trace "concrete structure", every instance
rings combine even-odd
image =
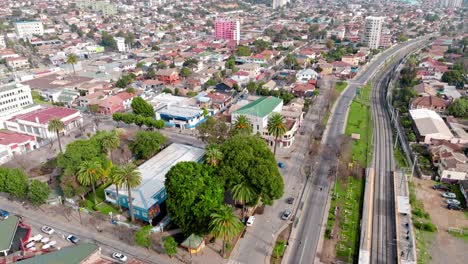
[[[143,3],[145,7],[149,7],[149,8],[151,7],[160,6],[166,3],[166,0],[144,0],[144,3]]]
[[[239,44],[240,38],[240,21],[238,20],[233,20],[225,18],[217,18],[215,22],[215,33],[214,37],[217,39],[231,40],[235,40],[237,44]]]
[[[114,37],[114,38],[116,42],[118,51],[121,52],[125,52],[127,51],[127,47],[125,41],[126,40],[122,37]]]
[[[435,139],[450,140],[454,138],[453,134],[440,116],[435,112],[431,110],[425,109],[414,109],[409,111],[412,118],[418,133],[422,141],[427,144],[431,142],[431,139]]]
[[[117,14],[117,6],[113,3],[109,1],[102,1],[84,0],[80,0],[76,2],[77,7],[81,9],[89,9],[95,12],[100,12],[102,15],[107,16],[111,16]]]
[[[41,36],[44,35],[44,28],[42,22],[38,21],[20,21],[22,22],[17,22],[15,23],[15,27],[16,33],[19,38],[26,38],[34,36],[32,35],[37,35]]]
[[[463,0],[441,0],[439,1],[440,7],[445,8],[457,8],[462,7],[463,3]]]
[[[6,61],[7,66],[11,69],[14,70],[25,68],[29,68],[30,64],[28,58],[24,57],[17,57],[15,58],[7,58]]]
[[[79,110],[61,107],[49,106],[51,107],[43,107],[36,110],[16,115],[5,121],[5,128],[9,130],[37,137],[40,141],[48,139],[56,138],[56,133],[48,131],[48,123],[53,119],[59,119],[64,123],[65,127],[61,133],[65,135],[82,124],[83,120]]]
[[[363,32],[363,41],[368,47],[372,49],[376,49],[379,48],[383,21],[384,21],[384,17],[380,17],[370,16],[365,18],[365,24]]]
[[[234,125],[239,116],[243,115],[247,117],[251,123],[252,127],[253,134],[260,133],[262,135],[267,125],[268,117],[275,112],[280,114],[283,106],[283,100],[275,97],[263,97],[244,106],[237,110],[232,113],[231,121]]]
[[[29,86],[18,83],[7,83],[9,84],[0,85],[0,117],[3,117],[12,114],[21,110],[28,106],[33,104],[33,98],[32,100],[31,90]],[[0,123],[0,129],[2,126]]]
[[[158,154],[139,166],[138,169],[142,176],[142,180],[140,186],[132,189],[132,193],[134,213],[135,217],[144,221],[149,222],[160,213],[160,204],[165,201],[167,197],[164,185],[165,177],[168,171],[177,163],[185,161],[189,161],[200,162],[203,158],[205,151],[206,150],[182,144],[173,143]],[[105,189],[105,193],[106,201],[116,204],[119,198],[120,205],[127,208],[129,207],[128,198],[128,193],[125,188],[119,190],[119,195],[117,199],[116,187],[113,185]]]
[[[0,49],[6,48],[6,44],[5,37],[2,35],[0,35]]]
[[[272,7],[275,9],[280,8],[286,5],[291,1],[289,0],[273,0],[272,3]]]
[[[38,147],[38,144],[35,137],[28,135],[14,132],[4,131],[0,131],[0,164],[4,163],[4,162],[8,161],[16,155],[20,155],[26,153],[35,149]]]

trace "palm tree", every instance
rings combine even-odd
[[[241,181],[241,182],[233,186],[231,190],[231,193],[234,200],[242,204],[242,216],[244,216],[245,206],[247,204],[252,202],[256,199],[256,195],[254,190],[253,189],[249,184],[244,181]]]
[[[119,210],[120,213],[122,211],[121,208],[119,196],[119,190],[122,186],[124,182],[123,181],[122,174],[120,173],[118,173],[118,167],[112,167],[110,174],[110,179],[113,185],[114,184],[116,188],[116,191],[117,199],[116,199]]]
[[[117,177],[121,177],[123,181],[123,186],[127,187],[129,205],[129,209],[132,223],[134,221],[133,206],[132,202],[131,189],[137,187],[141,184],[142,177],[140,172],[136,169],[136,166],[132,163],[119,167],[117,171],[115,172],[120,175]]]
[[[234,124],[234,129],[235,133],[240,133],[251,134],[252,132],[252,126],[250,120],[244,115],[239,115]]]
[[[76,74],[74,65],[77,63],[77,59],[78,59],[76,55],[72,53],[68,54],[67,58],[66,63],[72,65],[73,70],[74,74],[75,76]]]
[[[57,118],[53,118],[55,119],[50,120],[48,126],[48,131],[50,132],[54,132],[56,133],[60,151],[61,154],[62,152],[62,148],[60,138],[60,133],[65,127],[64,123],[59,119]]]
[[[78,175],[77,178],[80,184],[81,184],[85,186],[92,186],[93,193],[94,197],[94,204],[97,205],[97,201],[95,188],[95,184],[96,184],[98,180],[102,178],[103,170],[101,163],[99,161],[95,160],[96,161],[84,161],[79,167]]]
[[[276,155],[276,150],[278,138],[282,137],[286,132],[286,127],[285,125],[283,116],[279,113],[275,113],[270,116],[270,117],[267,124],[267,129],[269,134],[275,137],[274,151],[274,155]]]
[[[216,212],[211,214],[211,220],[209,225],[212,233],[217,238],[223,238],[223,245],[222,254],[224,257],[225,250],[225,246],[226,240],[229,240],[235,237],[242,229],[243,225],[237,216],[235,215],[231,206],[223,205]]]
[[[209,145],[207,149],[205,154],[206,158],[206,163],[214,167],[216,167],[219,163],[221,160],[223,156],[223,154],[218,147],[219,146],[213,145]]]
[[[102,139],[102,146],[108,153],[109,157],[112,162],[114,162],[112,155],[112,152],[120,146],[120,139],[117,131],[115,130],[106,133]]]

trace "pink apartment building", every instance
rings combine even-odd
[[[240,37],[240,24],[239,20],[232,20],[224,18],[217,18],[215,22],[215,38],[218,39],[235,40],[239,45]]]

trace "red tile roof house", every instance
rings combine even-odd
[[[50,107],[45,107],[26,113],[21,114],[14,116],[5,122],[6,129],[13,131],[22,133],[36,137],[40,143],[44,140],[56,138],[56,132],[48,132],[48,125],[51,120],[55,118],[59,119],[65,124],[65,128],[61,133],[66,135],[81,125],[83,121],[82,116],[80,111],[75,109],[60,107],[48,106]]]
[[[156,78],[160,81],[165,83],[166,84],[173,84],[179,81],[179,77],[178,70],[174,68],[170,68],[172,69],[162,69],[156,72]]]
[[[21,154],[26,153],[37,148],[38,144],[35,137],[28,135],[15,132],[5,131],[0,131],[0,149],[4,149],[6,151],[0,151],[0,164],[9,160],[16,154]]]
[[[421,96],[423,97],[418,97],[413,100],[410,105],[411,110],[412,109],[419,109],[424,108],[432,110],[440,113],[445,111],[447,108],[449,104],[449,102],[443,99],[436,96]]]

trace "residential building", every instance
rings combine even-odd
[[[463,0],[439,0],[440,7],[445,8],[458,8],[462,7],[463,3]]]
[[[420,140],[427,144],[431,142],[432,139],[448,140],[452,140],[454,137],[452,133],[441,117],[434,111],[427,109],[414,109],[410,110],[410,114],[413,120],[414,124],[419,136]]]
[[[6,44],[5,37],[2,35],[0,35],[0,49],[6,48]]]
[[[18,155],[26,153],[35,149],[38,147],[38,144],[35,137],[28,135],[14,132],[6,131],[0,131],[0,149],[5,150],[0,152],[0,164],[4,163],[14,157],[14,155]]]
[[[168,69],[164,69],[158,70],[155,74],[157,79],[165,84],[173,84],[179,81],[179,77],[178,70],[175,68],[170,68]]]
[[[423,97],[418,97],[413,100],[410,104],[410,109],[423,109],[421,108],[432,110],[436,112],[443,113],[447,108],[449,104],[449,102],[443,99],[436,96],[421,96]]]
[[[33,104],[33,98],[32,100],[31,90],[29,86],[18,83],[7,83],[9,84],[0,85],[0,118],[14,113],[20,111],[26,107]],[[0,128],[3,126],[0,124]]]
[[[18,38],[28,38],[34,36],[32,35],[37,35],[41,36],[44,35],[44,28],[42,22],[38,21],[21,21],[15,23],[15,28]]]
[[[431,155],[431,159],[434,164],[438,169],[438,173],[441,181],[446,182],[456,182],[462,180],[468,180],[468,159],[463,152],[463,145],[459,144],[454,144],[448,141],[444,140],[432,140],[431,144],[428,149]]]
[[[231,40],[235,40],[238,45],[240,41],[240,21],[238,20],[234,20],[226,18],[217,18],[215,21],[215,38],[218,39]]]
[[[296,80],[299,82],[306,83],[310,80],[315,80],[318,78],[319,74],[315,71],[311,69],[302,69],[304,70],[299,70],[296,74]]]
[[[353,66],[358,66],[360,61],[362,60],[358,57],[353,55],[344,55],[341,59],[341,61],[345,62]]]
[[[231,115],[231,122],[234,124],[240,115],[244,115],[250,122],[252,126],[253,134],[259,133],[263,135],[263,131],[267,128],[268,117],[275,112],[280,114],[283,106],[283,101],[282,99],[270,96],[271,97],[262,97],[242,107],[235,111]]]
[[[5,121],[5,128],[9,130],[22,133],[36,137],[40,143],[45,140],[56,138],[56,133],[48,130],[49,121],[53,119],[58,119],[64,123],[65,127],[61,133],[66,135],[68,133],[81,125],[83,121],[80,110],[61,107],[49,106],[44,106],[44,107],[28,112],[16,115]]]
[[[125,42],[125,38],[121,37],[114,37],[114,38],[116,42],[117,48],[118,51],[123,53],[127,52],[127,46]]]
[[[6,63],[8,67],[14,70],[25,68],[29,68],[30,64],[28,59],[25,57],[17,57],[15,58],[8,58],[6,59]]]
[[[151,7],[160,6],[166,3],[166,0],[144,0],[144,6],[147,7]]]
[[[363,33],[363,41],[369,48],[374,49],[378,49],[380,45],[380,42],[382,27],[383,22],[385,18],[383,17],[369,16],[365,18],[365,23]]]
[[[273,0],[272,3],[273,10],[274,9],[280,8],[286,5],[291,1],[289,0]]]
[[[134,210],[134,216],[139,219],[151,223],[152,219],[160,213],[160,204],[166,200],[167,196],[164,184],[167,172],[175,165],[180,162],[188,161],[197,162],[201,162],[206,150],[182,144],[174,143],[164,149],[159,153],[138,167],[138,169],[142,176],[142,180],[140,185],[132,189],[132,203]],[[118,196],[114,185],[112,185],[104,190],[106,201],[116,204],[118,199],[121,206],[129,209],[128,193],[125,188],[119,190]]]
[[[261,66],[255,63],[246,63],[244,64],[235,66],[239,69],[239,71],[247,72],[249,76],[249,78],[253,79],[257,77],[260,74]]]

